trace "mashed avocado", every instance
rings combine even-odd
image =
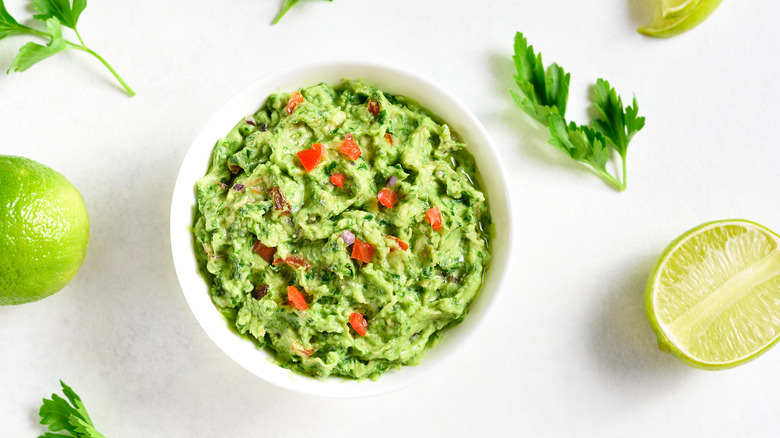
[[[438,123],[423,108],[401,96],[390,95],[358,81],[345,81],[334,89],[324,83],[287,94],[272,94],[261,109],[240,122],[215,146],[208,172],[197,184],[197,209],[194,228],[199,263],[210,285],[213,302],[240,333],[250,335],[260,347],[269,348],[280,365],[308,375],[376,379],[387,369],[417,363],[445,327],[462,321],[479,290],[490,256],[488,248],[490,221],[486,198],[478,187],[478,173],[472,156],[447,125]]]

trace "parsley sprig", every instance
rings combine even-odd
[[[80,398],[68,385],[60,381],[66,399],[56,394],[52,394],[51,399],[43,399],[43,403],[39,411],[42,425],[47,425],[51,432],[47,432],[37,438],[106,438],[101,433],[97,431]],[[52,433],[62,431],[68,433]]]
[[[284,0],[282,6],[282,8],[274,20],[272,24],[277,24],[287,12],[288,11],[300,1],[298,0]],[[334,0],[326,0],[331,2]]]
[[[645,117],[639,117],[636,96],[631,104],[624,108],[621,98],[605,79],[598,79],[595,85],[592,105],[599,117],[589,125],[580,125],[566,121],[565,114],[569,92],[570,74],[565,72],[556,62],[545,68],[541,54],[536,54],[522,33],[518,32],[515,37],[513,58],[517,72],[515,80],[521,92],[510,91],[517,105],[533,118],[548,127],[552,139],[548,142],[566,153],[574,160],[587,164],[597,175],[620,191],[626,190],[626,155],[629,143],[634,134],[644,127]],[[622,177],[619,179],[608,171],[607,167],[612,155],[612,151],[617,152],[622,162]]]
[[[110,64],[101,56],[86,45],[77,28],[78,19],[87,5],[87,0],[32,0],[32,7],[39,12],[32,17],[36,20],[44,24],[47,30],[43,31],[19,23],[9,14],[2,0],[0,0],[0,40],[10,35],[17,34],[26,34],[48,39],[49,43],[45,45],[29,42],[23,45],[9,68],[8,73],[12,71],[23,72],[39,62],[67,49],[73,49],[85,52],[93,56],[109,70],[131,97],[136,94]],[[64,38],[62,31],[63,26],[71,29],[79,42],[73,42]]]

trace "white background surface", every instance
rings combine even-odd
[[[780,231],[777,176],[780,161],[775,122],[780,109],[777,21],[780,3],[771,0],[727,1],[700,28],[670,40],[653,40],[634,31],[649,18],[642,0],[548,1],[355,0],[303,1],[276,26],[269,26],[281,2],[271,0],[91,1],[78,26],[87,43],[110,61],[139,94],[129,99],[97,61],[77,52],[58,55],[21,74],[0,75],[0,154],[24,155],[60,170],[81,190],[90,212],[92,234],[88,256],[75,280],[64,291],[37,303],[0,308],[0,435],[14,438],[41,435],[37,414],[42,398],[58,390],[61,378],[81,395],[98,427],[108,437],[159,437],[342,436],[357,433],[370,436],[572,436],[767,436],[780,430],[780,351],[774,350],[740,368],[719,372],[694,371],[658,349],[641,305],[644,283],[657,256],[674,237],[703,221],[745,217]],[[516,254],[508,287],[491,321],[439,374],[400,392],[368,399],[339,401],[297,395],[269,385],[229,360],[207,337],[190,312],[179,289],[170,256],[168,223],[171,194],[179,165],[201,126],[225,101],[258,76],[291,63],[326,56],[377,59],[415,70],[442,85],[469,107],[487,128],[509,168],[516,219]],[[513,87],[511,54],[514,32],[523,31],[548,62],[556,61],[572,74],[569,117],[585,121],[588,87],[602,76],[627,100],[635,93],[648,125],[633,139],[628,154],[629,190],[620,194],[546,144],[546,135],[515,107],[507,90]],[[5,71],[27,36],[0,40],[0,70]],[[20,20],[32,16],[23,0],[6,0],[7,9]]]

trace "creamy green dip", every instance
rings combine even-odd
[[[345,81],[334,89],[323,83],[291,93],[272,94],[262,108],[237,124],[225,137],[217,142],[207,174],[197,182],[197,207],[194,228],[199,264],[210,286],[213,302],[237,331],[253,338],[259,347],[268,349],[280,365],[308,375],[376,379],[388,369],[417,363],[446,327],[461,322],[479,291],[490,257],[488,245],[491,220],[485,196],[478,187],[478,173],[472,156],[448,125],[439,123],[425,110],[405,97],[391,95],[358,81]],[[389,190],[396,199],[388,203]]]

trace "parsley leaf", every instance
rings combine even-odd
[[[35,64],[66,49],[66,43],[62,36],[61,26],[57,18],[50,18],[46,21],[48,34],[51,38],[51,42],[45,46],[32,42],[28,42],[22,47],[10,66],[9,71],[23,72]]]
[[[620,182],[608,172],[606,166],[610,158],[610,154],[605,137],[599,132],[587,126],[580,126],[573,122],[567,124],[563,117],[555,112],[550,115],[550,123],[549,127],[552,138],[549,143],[564,151],[574,160],[590,165],[595,172],[606,181],[620,189]]]
[[[287,12],[290,9],[296,4],[297,4],[299,0],[284,0],[281,11],[279,13],[275,18],[273,22],[273,24],[277,24],[281,19]]]
[[[536,120],[548,127],[552,138],[549,143],[566,153],[573,159],[586,164],[605,181],[621,191],[626,189],[626,156],[629,143],[634,134],[645,126],[645,117],[638,117],[638,106],[634,96],[633,105],[624,108],[621,98],[605,79],[598,79],[594,87],[594,100],[592,104],[599,116],[588,125],[579,125],[573,122],[568,122],[564,119],[567,102],[570,77],[556,62],[545,68],[540,54],[536,54],[521,32],[517,32],[515,38],[513,58],[517,72],[515,80],[522,94],[510,90],[511,95],[519,107]],[[618,179],[607,170],[607,165],[611,160],[612,151],[617,152],[622,162],[622,178]]]
[[[39,62],[66,49],[75,49],[92,55],[108,69],[131,97],[136,94],[110,64],[102,57],[87,46],[81,36],[77,28],[77,21],[87,5],[87,0],[32,0],[32,6],[40,13],[33,15],[34,19],[46,25],[46,32],[19,23],[8,13],[4,4],[4,0],[0,0],[0,40],[12,34],[19,33],[50,39],[49,43],[45,46],[33,42],[29,42],[22,46],[8,71],[23,72]],[[62,36],[62,25],[71,29],[77,38],[78,42],[69,41]]]
[[[274,19],[272,24],[277,24],[286,13],[294,6],[300,1],[298,0],[284,0],[282,6],[282,8],[278,14]],[[331,2],[334,0],[326,0]]]
[[[39,411],[41,419],[41,424],[48,425],[49,431],[54,432],[64,431],[68,434],[52,433],[48,432],[38,438],[72,437],[75,438],[105,438],[101,433],[96,430],[79,396],[67,385],[64,382],[60,381],[61,386],[66,399],[56,394],[52,394],[51,399],[43,399],[43,403]]]
[[[510,91],[516,103],[533,118],[548,126],[548,119],[551,112],[556,112],[561,115],[565,115],[570,79],[570,74],[565,72],[558,64],[554,63],[545,69],[541,54],[534,54],[533,46],[529,46],[527,41],[523,34],[518,32],[515,37],[513,58],[516,69],[515,81],[523,94],[519,94],[512,90]]]
[[[32,0],[32,6],[41,13],[33,16],[33,18],[40,21],[46,21],[52,17],[56,18],[65,26],[75,30],[77,22],[81,13],[86,7],[86,0],[73,0],[72,6],[69,0]]]
[[[19,24],[7,11],[2,0],[0,0],[0,39],[12,34],[17,33],[24,32],[25,26]]]
[[[622,100],[606,80],[598,79],[594,88],[596,101],[592,103],[602,117],[594,121],[594,127],[612,142],[621,157],[625,158],[626,151],[631,137],[643,127],[645,122],[645,117],[638,117],[638,106],[635,96],[633,100],[633,105],[624,109]]]

